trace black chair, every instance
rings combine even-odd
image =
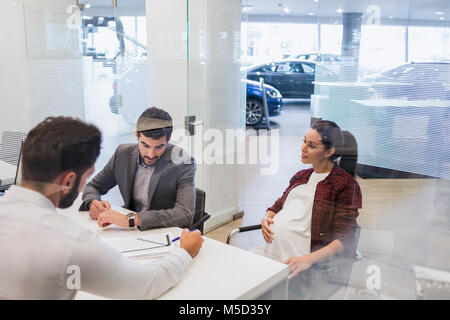
[[[347,285],[351,274],[353,263],[363,258],[357,250],[355,257],[341,256],[336,256],[325,261],[315,264],[309,269],[300,273],[297,277],[290,281],[289,295],[290,299],[305,299],[322,300],[328,298],[340,288]],[[336,164],[354,177],[356,176],[357,152],[357,142],[354,136],[349,131],[343,131],[346,148],[340,150],[346,155],[345,159],[339,158]],[[240,227],[230,232],[227,239],[227,244],[230,244],[231,240],[236,234],[261,229],[261,224],[248,226]],[[356,248],[359,241],[360,231],[360,225],[356,222],[352,246]]]
[[[198,188],[196,188],[195,207],[193,221],[190,227],[192,228],[193,226],[201,220],[204,219],[204,220],[197,228],[203,235],[203,229],[204,223],[210,216],[209,214],[205,212],[205,207],[206,193],[202,190]]]
[[[23,139],[25,138],[27,134],[22,132],[7,131],[3,131],[2,136],[0,147],[0,160],[1,160],[15,166],[17,166],[19,159],[20,152]]]
[[[26,133],[9,131],[3,131],[2,136],[0,147],[0,160],[14,166],[19,167],[19,160],[20,160],[22,144],[27,134]],[[15,180],[12,184],[17,184],[20,182],[20,178],[21,172],[20,168],[18,168],[16,172]],[[7,190],[11,184],[2,185],[2,178],[6,177],[0,177],[0,191]],[[10,178],[9,176],[5,178]]]

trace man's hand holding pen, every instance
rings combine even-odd
[[[189,229],[184,229],[181,234],[180,237],[180,247],[188,252],[193,259],[198,253],[201,248],[204,241],[204,240],[199,230],[191,231],[187,230]]]

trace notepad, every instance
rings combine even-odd
[[[125,256],[129,258],[152,257],[158,257],[166,255],[172,251],[174,247],[171,240],[171,235],[167,233],[163,233],[161,234],[156,234],[134,237],[130,237],[108,238],[104,239],[106,243]]]

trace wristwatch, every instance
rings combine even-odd
[[[135,227],[135,225],[136,213],[133,212],[126,214],[128,222],[129,223],[129,227],[131,228]]]

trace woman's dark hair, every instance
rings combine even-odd
[[[337,165],[349,173],[350,175],[355,176],[356,170],[358,151],[357,142],[354,136],[349,131],[342,131],[338,125],[332,121],[326,120],[319,120],[314,122],[311,128],[316,130],[320,135],[326,150],[329,150],[334,147],[336,151],[330,158],[330,160],[337,162]]]
[[[173,127],[167,127],[166,128],[156,129],[137,132],[139,137],[140,133],[149,138],[156,139],[154,140],[159,139],[164,136],[166,136],[166,138],[167,142],[170,138],[173,130]],[[165,120],[172,121],[172,118],[169,113],[161,109],[155,107],[151,107],[147,109],[146,109],[141,116],[141,117],[161,119]]]
[[[77,175],[77,180],[88,169],[93,166],[100,152],[101,138],[101,134],[99,130],[96,126],[86,124],[78,119],[69,117],[48,117],[31,130],[28,134],[24,142],[22,152],[22,173],[23,179],[32,182],[52,182],[61,172],[74,171]]]

